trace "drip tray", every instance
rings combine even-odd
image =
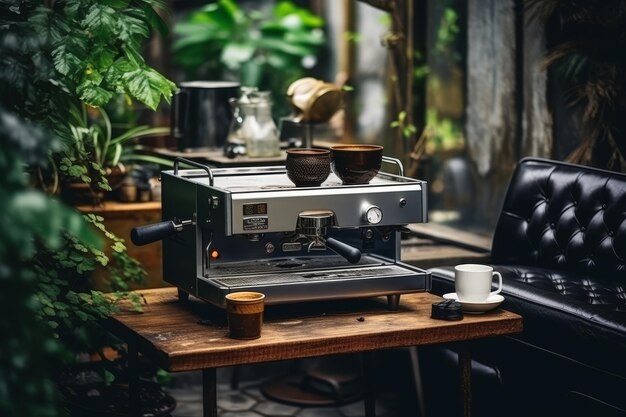
[[[266,304],[279,304],[312,301],[320,301],[410,293],[430,290],[430,274],[423,270],[403,263],[381,264],[371,266],[359,266],[338,268],[279,271],[271,273],[259,273],[206,277],[198,278],[197,296],[220,307],[225,309],[225,295],[236,291],[254,291],[264,293]]]
[[[409,272],[399,266],[393,265],[392,266],[362,267],[352,269],[312,271],[304,271],[300,273],[294,273],[292,272],[280,274],[243,276],[237,277],[213,278],[212,281],[219,285],[226,287],[233,288],[257,285],[291,284],[318,281],[364,279],[382,276],[388,276],[405,275]]]

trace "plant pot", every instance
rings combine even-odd
[[[113,191],[117,190],[121,185],[128,173],[128,171],[122,163],[118,163],[115,167],[109,167],[105,168],[105,177],[108,181],[109,185]]]
[[[80,365],[63,374],[60,384],[63,395],[71,416],[108,417],[129,417],[131,413],[129,405],[129,393],[128,384],[122,381],[107,385],[97,370],[97,362]],[[161,386],[155,382],[147,380],[139,380],[139,392],[141,416],[148,417],[163,417],[168,415],[175,409],[177,404],[175,399],[163,391]]]
[[[64,200],[73,205],[90,205],[99,206],[106,197],[106,191],[94,190],[90,185],[80,181],[68,181],[61,184],[61,195]],[[119,189],[127,174],[127,168],[121,163],[114,167],[109,167],[105,168],[105,177],[113,191]]]

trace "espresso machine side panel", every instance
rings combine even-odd
[[[187,226],[181,231],[163,240],[163,276],[165,281],[176,286],[193,295],[196,295],[196,278],[201,265],[199,257],[199,246],[197,242],[196,226]],[[167,196],[162,200],[162,212],[163,220],[193,220],[195,224],[196,208],[196,184],[178,176],[163,173],[162,180],[163,196]]]

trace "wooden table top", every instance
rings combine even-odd
[[[186,303],[178,302],[175,287],[140,291],[146,302],[143,313],[123,311],[106,321],[104,326],[127,343],[135,343],[140,352],[149,357],[158,365],[171,372],[198,370],[207,368],[376,350],[388,348],[470,340],[479,338],[522,332],[522,319],[519,315],[499,309],[480,315],[466,314],[462,321],[443,321],[430,318],[431,304],[443,300],[438,296],[428,293],[402,294],[398,311],[388,311],[385,297],[316,303],[305,303],[266,307],[262,335],[259,339],[249,341],[229,339],[225,312],[193,297]]]

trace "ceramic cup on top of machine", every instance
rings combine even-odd
[[[368,184],[371,179],[375,177],[381,168],[383,155],[383,146],[375,145],[353,144],[331,146],[331,167],[334,174],[340,179],[344,185],[361,184]]]
[[[330,151],[325,149],[303,148],[287,149],[286,165],[287,177],[298,187],[311,187],[320,186],[328,177],[330,173]]]
[[[232,118],[232,114],[229,99],[238,96],[240,84],[236,82],[224,81],[190,81],[180,83],[179,88],[172,101],[171,122],[171,135],[176,140],[178,149],[184,151],[221,149],[225,144]]]

